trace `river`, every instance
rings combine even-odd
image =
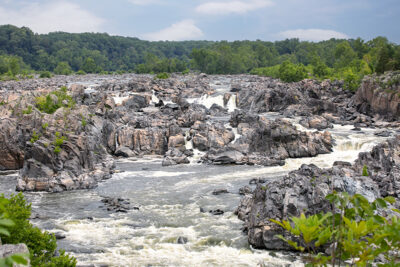
[[[334,161],[354,161],[359,152],[370,150],[374,145],[385,139],[374,135],[374,129],[364,129],[360,132],[351,131],[352,126],[335,125],[331,132],[336,142],[333,153],[310,158],[288,159],[285,165],[276,167],[246,166],[214,166],[199,164],[194,159],[191,164],[166,167],[161,166],[162,159],[158,157],[146,157],[139,159],[126,159],[117,161],[117,173],[110,179],[102,183],[95,189],[52,194],[46,193],[24,193],[32,204],[33,212],[38,216],[32,222],[41,228],[51,231],[63,231],[67,238],[58,241],[58,246],[77,257],[80,266],[304,266],[294,255],[253,249],[247,244],[247,236],[241,231],[242,223],[233,213],[240,200],[239,188],[249,184],[250,179],[260,177],[272,179],[278,179],[290,171],[298,168],[303,164],[313,163],[320,167],[331,167]],[[101,201],[102,197],[118,197],[130,200],[131,204],[137,206],[140,210],[130,210],[126,213],[109,212]],[[0,191],[9,194],[15,190],[16,175],[0,176]],[[229,194],[212,195],[214,189],[227,189]],[[222,215],[211,215],[208,210],[220,209],[226,212]],[[186,237],[187,244],[177,244],[178,237]],[[219,85],[217,94],[223,93],[227,88]],[[203,101],[210,101],[210,97],[203,97]],[[221,100],[215,94],[216,102]],[[273,118],[277,114],[270,114]]]

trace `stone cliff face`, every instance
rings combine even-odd
[[[379,145],[375,146],[371,152],[361,153],[353,165],[346,162],[336,162],[331,169],[321,169],[313,165],[303,165],[299,170],[293,171],[284,177],[265,183],[259,183],[254,191],[244,196],[236,212],[239,218],[243,220],[250,244],[258,248],[282,250],[291,250],[290,246],[275,236],[279,234],[289,237],[281,227],[271,222],[270,219],[287,219],[293,216],[298,216],[302,213],[315,214],[332,209],[325,197],[334,190],[340,192],[346,191],[351,194],[361,194],[371,201],[379,197],[392,196],[396,198],[400,198],[400,135]],[[368,165],[369,176],[362,176],[362,169],[364,165]]]
[[[354,103],[356,106],[358,111],[371,116],[378,115],[388,120],[398,120],[400,116],[400,72],[389,72],[382,76],[378,76],[374,75],[365,77],[354,98]]]

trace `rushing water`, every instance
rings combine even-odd
[[[240,201],[239,188],[248,184],[250,179],[262,176],[272,179],[276,179],[306,163],[313,163],[321,167],[330,167],[336,160],[354,161],[360,151],[369,151],[375,144],[385,139],[374,136],[374,130],[365,129],[361,132],[350,131],[352,127],[335,125],[331,132],[336,141],[333,153],[310,158],[288,159],[285,165],[276,167],[244,166],[214,166],[195,164],[161,167],[161,158],[149,157],[138,160],[128,159],[117,161],[117,168],[120,172],[113,175],[111,179],[101,183],[96,189],[53,194],[43,193],[24,193],[32,203],[33,210],[39,219],[34,219],[33,223],[44,229],[65,232],[66,238],[58,241],[59,247],[76,256],[82,266],[99,266],[103,265],[116,266],[302,266],[302,262],[293,256],[253,249],[248,245],[246,236],[241,232],[242,222],[232,213]],[[108,212],[101,201],[102,197],[118,197],[130,200],[131,204],[139,207],[139,210],[130,210],[126,213]],[[12,176],[0,176],[0,191],[10,193],[14,190],[16,177]],[[212,190],[221,188],[229,190],[229,194],[213,195]],[[220,209],[225,211],[224,215],[215,216],[206,211]],[[184,244],[177,244],[178,237],[186,237],[188,242]],[[186,146],[191,146],[189,141]]]

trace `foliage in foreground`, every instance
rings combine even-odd
[[[399,219],[400,211],[394,209],[390,210],[388,206],[396,201],[393,197],[387,197],[383,199],[377,199],[371,203],[362,195],[356,194],[351,196],[346,192],[339,194],[335,192],[326,197],[328,201],[332,204],[332,212],[328,212],[314,215],[306,216],[302,213],[300,217],[291,217],[290,221],[284,220],[282,222],[275,220],[270,220],[279,225],[289,232],[293,238],[288,239],[280,235],[278,237],[286,242],[295,249],[304,252],[311,254],[310,261],[310,265],[325,266],[329,264],[333,266],[339,265],[344,262],[348,266],[370,266],[378,256],[386,262],[377,266],[400,266],[400,221]],[[389,213],[396,214],[389,218],[379,215],[384,210]],[[330,255],[321,252],[330,246],[331,251]]]
[[[8,231],[5,231],[0,227],[0,234],[1,239],[4,244],[16,244],[23,243],[27,245],[30,253],[30,260],[33,267],[39,266],[50,267],[60,266],[65,267],[76,267],[76,259],[66,254],[62,251],[60,252],[60,256],[54,256],[57,246],[54,235],[35,227],[28,221],[31,214],[31,205],[27,203],[22,193],[16,195],[12,195],[9,199],[4,197],[4,195],[0,195],[0,213],[2,216],[0,222],[0,226],[2,221],[6,219]],[[16,260],[22,262],[21,257],[15,259]]]

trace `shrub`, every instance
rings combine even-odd
[[[33,133],[31,138],[30,141],[32,144],[39,140],[39,135],[35,132],[37,131],[33,130]]]
[[[362,171],[362,176],[369,176],[368,171],[368,169],[366,165],[364,165]]]
[[[163,72],[162,73],[158,73],[155,77],[157,79],[167,79],[171,76],[167,73]]]
[[[360,77],[356,74],[350,69],[346,69],[343,73],[344,87],[346,90],[355,91],[357,90],[360,85],[361,81],[361,77]]]
[[[67,88],[64,86],[57,90],[52,92],[44,96],[42,96],[36,97],[35,102],[36,107],[42,112],[44,112],[50,114],[54,113],[58,108],[63,107],[68,108],[72,108],[75,106],[75,102],[72,98],[72,97],[67,94]],[[52,95],[54,95],[55,99],[52,98]]]
[[[14,225],[9,228],[11,235],[7,236],[0,232],[0,236],[4,244],[12,244],[25,243],[29,249],[31,264],[33,267],[44,266],[54,267],[53,266],[76,267],[76,260],[72,257],[63,253],[56,257],[53,256],[57,246],[55,236],[45,231],[43,233],[39,228],[35,227],[28,221],[31,214],[31,205],[27,203],[21,192],[19,194],[11,196],[9,200],[2,195],[0,197],[0,202],[6,203],[2,206],[0,206],[0,211],[4,212],[6,218],[13,221]]]
[[[282,81],[289,82],[297,82],[302,80],[308,77],[308,75],[304,65],[300,64],[297,65],[292,63],[289,61],[284,61],[279,68],[279,77]]]
[[[270,77],[275,78],[279,78],[279,71],[280,65],[276,65],[276,66],[260,68],[256,68],[251,71],[251,74],[256,75]]]
[[[51,78],[52,76],[50,72],[49,71],[45,71],[41,73],[40,74],[39,78]]]
[[[63,136],[59,133],[61,132],[56,132],[55,135],[54,145],[59,146],[60,146],[65,142],[63,141],[67,140],[66,136]]]
[[[22,110],[22,113],[25,114],[31,114],[32,112],[32,106],[28,106],[27,109]]]
[[[278,237],[286,242],[296,250],[306,251],[312,254],[311,261],[313,265],[321,265],[325,266],[329,263],[333,266],[338,263],[350,261],[352,266],[371,266],[374,260],[379,257],[385,261],[384,266],[398,266],[399,256],[397,252],[400,250],[400,221],[399,219],[400,211],[393,209],[393,211],[398,213],[389,219],[379,215],[378,209],[388,209],[388,204],[394,204],[395,200],[393,197],[379,198],[370,203],[366,198],[358,194],[351,196],[345,192],[339,194],[335,192],[326,197],[328,201],[332,203],[332,212],[328,212],[307,216],[303,214],[299,217],[291,217],[291,222],[284,220],[281,222],[274,220],[270,220],[279,225],[289,232],[295,239],[288,239],[279,234]],[[332,251],[329,256],[321,252],[332,243],[337,245],[331,246]]]
[[[80,70],[75,73],[78,75],[86,75],[86,72],[82,70]]]
[[[61,75],[70,75],[72,72],[72,70],[70,66],[67,61],[61,61],[63,62],[59,62],[57,66],[54,70],[54,73]]]
[[[81,121],[82,127],[85,127],[87,124],[86,118],[81,114]]]
[[[42,125],[42,129],[45,130],[48,128],[48,123],[43,123]]]

